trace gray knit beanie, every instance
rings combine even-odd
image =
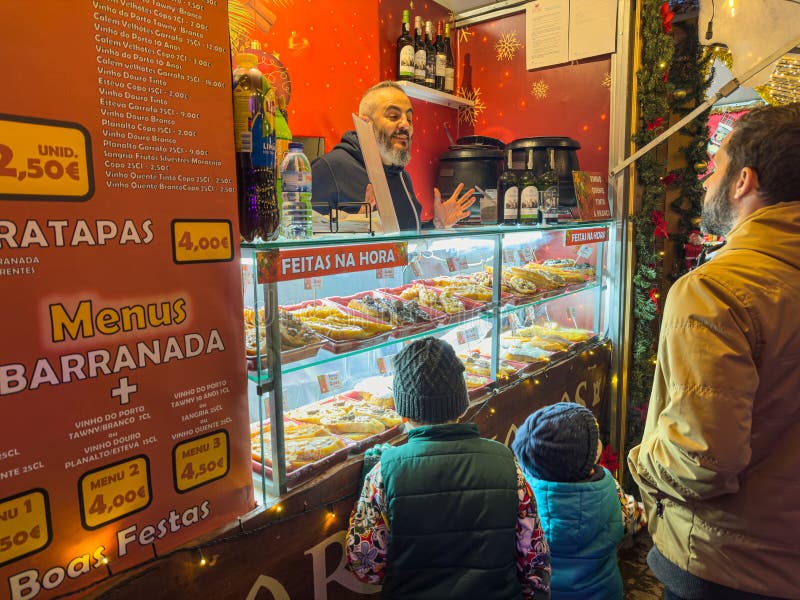
[[[554,482],[575,482],[589,478],[595,463],[599,433],[594,414],[590,410],[576,403],[559,402],[539,409],[530,415],[516,433],[512,448],[525,472],[529,473],[537,479]]]
[[[460,416],[468,407],[468,393],[463,375],[464,367],[452,348],[447,342],[431,337],[427,337],[415,341],[402,350],[394,359],[395,372],[393,381],[395,409],[399,415],[421,423],[432,424],[439,424],[454,420]]]

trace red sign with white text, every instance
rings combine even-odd
[[[231,71],[226,3],[218,0],[162,1],[73,0],[69,2],[0,2],[0,189],[0,399],[3,423],[0,435],[0,597],[15,600],[42,600],[81,592],[100,581],[224,527],[254,507],[243,333],[231,97]]]
[[[610,219],[612,215],[607,196],[607,187],[604,175],[598,172],[572,171],[573,179],[579,214],[582,221],[589,221]]]
[[[392,242],[361,245],[353,247],[325,247],[290,249],[284,250],[272,249],[257,253],[258,282],[262,284],[342,273],[353,272],[407,265],[407,242]]]
[[[609,231],[607,227],[598,227],[596,228],[573,230],[567,230],[565,233],[565,246],[572,246],[595,243],[608,241],[609,237]]]

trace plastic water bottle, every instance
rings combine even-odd
[[[282,235],[288,239],[309,239],[312,235],[312,218],[311,211],[312,179],[310,163],[303,151],[303,144],[298,142],[290,142],[288,152],[281,163],[282,195],[281,213]]]

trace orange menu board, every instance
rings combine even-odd
[[[226,525],[254,507],[250,460],[243,331],[231,105],[231,61],[228,46],[227,3],[223,0],[50,0],[42,3],[4,2],[0,5],[0,313],[0,597],[18,600],[44,599],[79,591]]]

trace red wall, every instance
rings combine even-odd
[[[525,70],[525,12],[516,14],[471,26],[458,36],[462,77],[465,64],[471,65],[471,82],[474,90],[479,90],[481,99],[486,108],[478,114],[474,133],[493,137],[509,142],[522,137],[543,136],[565,136],[578,140],[583,148],[577,153],[582,170],[608,172],[608,157],[610,88],[603,85],[606,74],[610,72],[610,60],[608,56],[583,60],[578,63],[530,71]],[[495,46],[503,34],[516,33],[515,39],[522,44],[511,60],[499,60]],[[531,93],[531,85],[542,81],[549,86],[546,98],[538,99]]]
[[[453,32],[452,40],[458,63],[456,88],[466,85],[479,92],[485,109],[478,114],[474,129],[456,110],[414,99],[414,136],[409,167],[419,199],[429,206],[438,170],[439,157],[449,146],[444,126],[445,122],[454,139],[474,133],[496,137],[506,142],[522,137],[555,135],[575,138],[583,145],[578,155],[582,169],[607,172],[609,91],[602,83],[611,66],[608,57],[528,73],[525,68],[524,47],[519,48],[511,61],[499,60],[494,46],[502,34],[515,32],[517,40],[524,44],[524,12],[469,27],[463,33]],[[356,111],[363,92],[377,81],[394,78],[396,45],[403,9],[409,8],[409,0],[338,0],[335,4],[313,0],[284,0],[265,3],[276,17],[270,31],[253,33],[267,51],[277,54],[290,75],[292,92],[288,107],[289,125],[294,135],[324,137],[326,151],[334,146],[344,132],[353,128],[351,113]],[[434,22],[449,16],[448,10],[433,2],[416,2],[412,11],[412,23],[416,13]],[[532,84],[541,80],[549,86],[546,99],[537,99],[530,93]],[[471,66],[471,76],[464,70]]]

